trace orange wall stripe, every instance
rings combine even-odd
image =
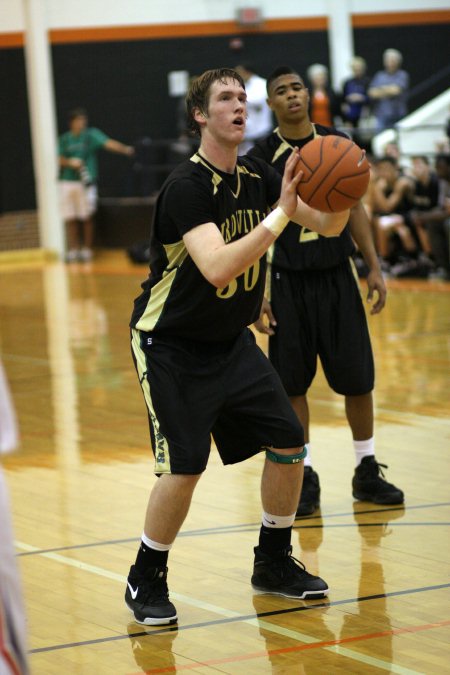
[[[114,27],[94,28],[90,29],[54,30],[50,31],[50,38],[52,43],[82,42],[124,40],[158,39],[163,38],[190,37],[206,37],[211,36],[257,34],[271,32],[290,32],[317,30],[327,30],[327,19],[323,17],[306,19],[277,19],[265,21],[261,28],[241,28],[234,21],[224,22],[208,22],[148,25],[144,26]]]
[[[164,24],[135,26],[102,27],[96,28],[54,29],[50,31],[50,42],[54,44],[155,39],[189,37],[201,37],[227,35],[236,35],[312,31],[326,31],[328,26],[328,17],[297,17],[266,20],[260,28],[243,28],[237,25],[235,21]],[[380,13],[352,15],[352,27],[358,28],[421,24],[450,23],[450,10]],[[0,34],[0,48],[22,47],[24,43],[24,34],[20,32]]]
[[[354,28],[378,27],[389,26],[445,23],[450,23],[450,10],[432,10],[425,12],[421,11],[401,12],[394,12],[375,14],[360,14],[352,16],[352,24]]]
[[[23,47],[24,41],[24,37],[23,33],[7,33],[3,34],[0,34],[0,48],[4,48]]]

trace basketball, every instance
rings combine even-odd
[[[370,175],[370,166],[363,150],[352,141],[344,137],[333,135],[317,137],[305,145],[300,151],[300,155],[295,172],[303,171],[303,175],[297,187],[298,193],[303,201],[313,208],[326,213],[338,212],[353,207],[367,191]]]

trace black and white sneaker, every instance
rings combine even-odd
[[[303,564],[292,556],[292,546],[279,552],[278,556],[274,558],[261,551],[259,547],[254,548],[255,556],[254,569],[251,581],[254,590],[260,593],[279,595],[286,597],[303,599],[322,598],[328,595],[328,586],[324,580],[307,572]]]
[[[404,492],[394,485],[387,482],[384,478],[384,474],[382,468],[388,468],[386,465],[378,463],[374,456],[368,456],[363,458],[359,466],[356,467],[352,481],[352,492],[354,499],[371,502],[377,504],[383,504],[387,505],[400,504],[404,503]]]
[[[134,615],[135,621],[138,623],[148,625],[157,625],[172,624],[177,621],[177,614],[174,605],[170,602],[167,581],[168,567],[152,567],[147,570],[145,575],[140,574],[133,564],[130,569],[127,581],[127,586],[125,594],[125,602]]]

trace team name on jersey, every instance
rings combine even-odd
[[[246,234],[253,230],[265,217],[267,214],[258,210],[248,209],[238,209],[229,217],[227,217],[220,227],[222,235],[226,243],[238,237]]]

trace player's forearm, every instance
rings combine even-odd
[[[359,204],[351,210],[349,222],[350,233],[370,270],[379,270],[379,263],[369,219],[368,218],[364,208],[361,204]]]
[[[250,267],[263,257],[276,238],[276,236],[260,223],[255,229],[244,237],[236,241],[224,245],[211,252],[204,270],[200,269],[204,275],[212,284],[218,288],[224,288],[234,279],[242,274]]]
[[[257,262],[266,252],[276,238],[283,230],[289,221],[289,218],[279,206],[272,212],[250,232],[240,239],[227,244],[213,223],[208,223],[193,229],[184,236],[185,245],[191,257],[204,277],[213,285],[218,288],[223,288]]]

